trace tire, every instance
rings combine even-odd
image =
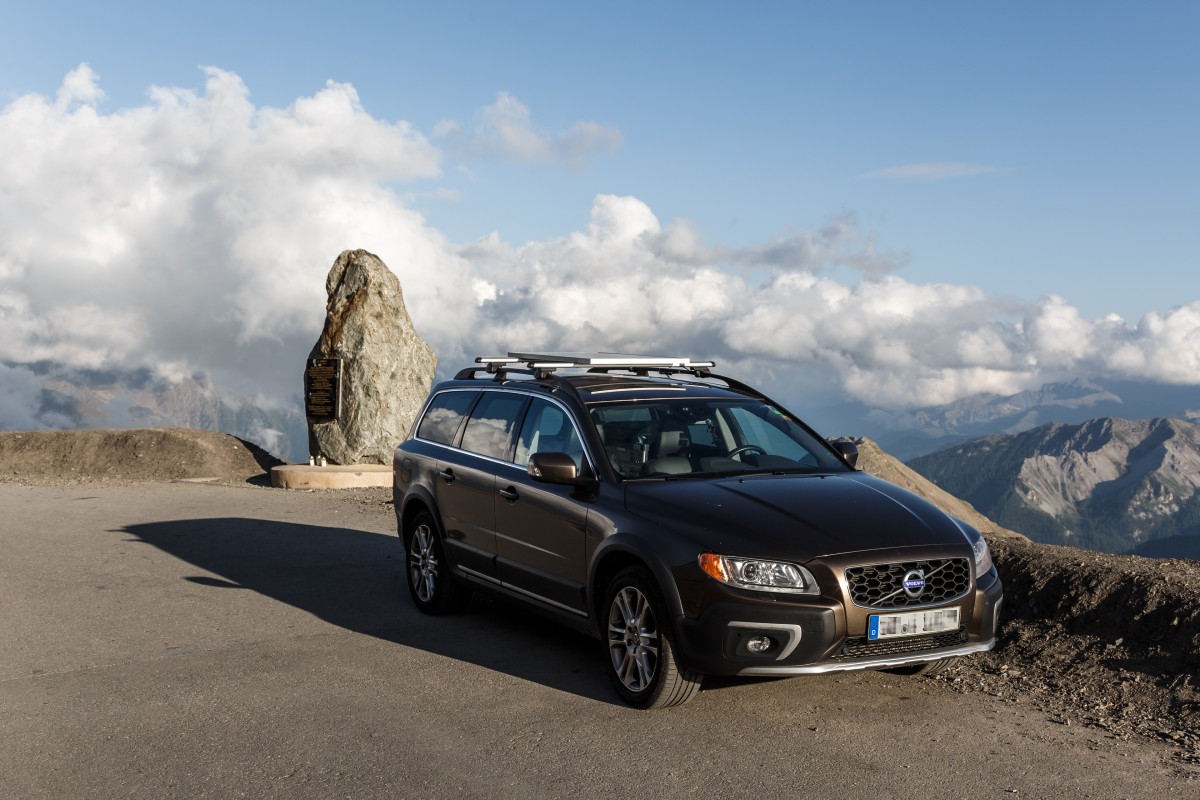
[[[455,579],[451,574],[437,526],[432,516],[424,511],[415,516],[407,526],[404,541],[406,556],[406,573],[412,601],[421,612],[435,615],[452,613],[462,610],[469,597],[469,590]]]
[[[657,587],[646,571],[639,567],[629,567],[617,574],[608,586],[602,608],[602,636],[608,675],[618,694],[630,705],[640,708],[664,708],[679,705],[691,699],[701,687],[702,675],[683,666],[679,659],[672,629]]]
[[[934,675],[939,673],[952,664],[957,661],[957,657],[948,657],[920,664],[892,668],[885,671],[900,675],[906,675],[910,676],[921,675]]]

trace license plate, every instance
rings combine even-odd
[[[955,608],[869,616],[868,640],[876,640],[897,637],[912,636],[956,630],[959,626],[960,608]]]

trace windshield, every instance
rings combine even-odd
[[[680,476],[689,477],[750,473],[845,471],[848,467],[817,438],[802,427],[787,412],[757,400],[733,400],[684,398],[648,401],[597,403],[588,408],[613,470],[623,478]]]

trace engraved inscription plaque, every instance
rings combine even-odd
[[[330,422],[336,420],[340,414],[341,396],[341,358],[318,358],[308,360],[305,372],[305,405],[306,417],[312,422]]]

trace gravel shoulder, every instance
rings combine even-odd
[[[1200,765],[1200,562],[1110,555],[1072,548],[1036,544],[1008,531],[990,531],[988,538],[1006,588],[1002,630],[996,651],[959,662],[932,679],[961,692],[987,694],[1004,703],[1036,708],[1063,726],[1081,726],[1095,731],[1098,738],[1121,739],[1144,737],[1169,743],[1180,763]],[[184,481],[242,485],[273,492],[266,478],[269,467],[282,462],[252,444],[223,434],[179,429],[0,432],[0,482],[56,486]],[[392,516],[390,489],[358,489],[327,493],[329,501],[357,514]]]

